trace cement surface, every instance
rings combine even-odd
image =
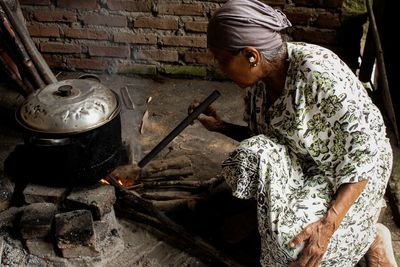
[[[125,143],[130,145],[132,151],[130,155],[132,163],[137,162],[141,159],[186,117],[189,104],[194,100],[202,101],[215,90],[219,90],[221,95],[214,104],[223,119],[232,123],[243,124],[242,90],[230,82],[226,82],[161,78],[156,80],[143,78],[112,75],[99,75],[103,84],[119,93],[120,89],[126,86],[134,105],[134,109],[130,110],[124,104],[121,116],[123,127],[123,139]],[[166,147],[157,155],[157,159],[164,158],[174,154],[178,155],[185,154],[192,160],[195,172],[193,179],[205,180],[216,176],[220,169],[220,164],[235,147],[237,143],[219,134],[209,132],[201,126],[198,121],[184,130]],[[133,230],[131,234],[125,234],[125,244],[129,244],[121,253],[119,259],[115,261],[116,265],[107,265],[107,267],[116,266],[173,266],[177,262],[186,266],[208,266],[189,255],[176,249],[139,227],[130,225],[125,221],[121,221],[125,231]],[[3,162],[16,143],[22,142],[21,135],[15,127],[3,124],[0,131],[0,158]],[[388,207],[382,212],[381,221],[391,230],[394,249],[397,259],[400,259],[400,229],[395,223],[391,206],[398,207],[397,202],[392,205],[388,201]],[[61,73],[58,79],[76,78],[79,74],[73,73]],[[146,110],[148,111],[148,119],[140,131],[141,120]],[[396,181],[392,181],[391,188],[400,189]],[[399,157],[395,156],[395,166],[399,166]],[[398,177],[399,168],[395,168],[394,176]]]

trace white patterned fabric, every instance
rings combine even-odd
[[[320,266],[354,266],[367,251],[375,236],[375,219],[380,210],[383,197],[392,167],[392,151],[380,111],[372,102],[363,86],[349,68],[331,51],[316,45],[301,43],[288,43],[289,66],[284,90],[281,96],[270,106],[266,97],[266,85],[260,82],[249,90],[245,98],[246,106],[245,118],[254,136],[240,143],[238,147],[223,163],[223,176],[231,187],[234,196],[245,199],[256,198],[258,203],[258,222],[262,246],[261,265],[266,266],[286,266],[297,258],[303,247],[289,249],[288,242],[309,224],[323,217],[341,184],[357,182],[368,178],[367,186],[348,212],[330,241],[327,251]]]

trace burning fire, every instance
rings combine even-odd
[[[130,187],[132,185],[132,181],[131,181],[128,179],[121,178],[119,177],[117,178],[115,177],[118,183],[122,186],[126,187]],[[108,179],[101,179],[100,182],[102,184],[108,184],[109,186],[110,182],[106,180]]]
[[[100,183],[105,184],[110,184],[106,179],[102,179],[101,178]]]

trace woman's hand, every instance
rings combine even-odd
[[[317,267],[321,261],[327,249],[329,241],[336,229],[335,223],[328,220],[327,221],[326,217],[322,219],[309,225],[294,238],[288,245],[292,248],[299,246],[302,242],[306,242],[304,248],[299,259],[288,266],[293,267]]]
[[[207,130],[211,131],[215,131],[218,132],[222,128],[224,123],[219,116],[216,111],[215,107],[211,104],[203,114],[200,114],[197,118]],[[200,102],[196,101],[195,101],[189,106],[188,111],[189,115],[197,106],[199,106]]]

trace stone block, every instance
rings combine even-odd
[[[97,243],[104,241],[108,235],[112,234],[115,235],[119,235],[118,230],[119,226],[115,215],[114,209],[112,209],[109,213],[105,214],[101,219],[102,220],[96,221],[94,222],[94,226]]]
[[[8,228],[12,228],[15,220],[18,218],[23,211],[24,209],[24,207],[12,207],[2,212],[0,212],[0,229]]]
[[[56,257],[57,256],[52,243],[39,239],[28,239],[30,240],[26,240],[25,244],[28,249],[29,253],[31,254],[45,259],[48,258]]]
[[[28,184],[25,188],[23,192],[24,198],[26,203],[30,204],[34,203],[49,202],[47,203],[59,204],[65,196],[66,190],[65,188],[57,188],[34,184]]]
[[[4,177],[0,177],[0,212],[5,210],[9,208],[11,205],[12,198],[14,191],[15,186],[8,178]]]
[[[116,200],[115,191],[113,186],[109,185],[98,184],[90,187],[76,188],[73,189],[66,199],[66,204],[67,208],[72,209],[86,209],[91,211],[94,219],[98,220],[106,214],[110,212]]]
[[[99,255],[99,252],[95,249],[96,241],[94,230],[93,219],[89,210],[76,210],[74,211],[57,214],[55,217],[55,235],[57,247],[61,250],[63,257],[68,258],[72,258],[85,256],[94,257]]]
[[[2,266],[2,257],[3,251],[5,244],[4,244],[5,242],[3,237],[0,237],[0,266]]]
[[[57,208],[54,204],[50,203],[34,203],[25,207],[20,220],[20,230],[21,234],[24,239],[29,239],[44,238],[50,236],[51,228],[54,216],[57,210]]]

